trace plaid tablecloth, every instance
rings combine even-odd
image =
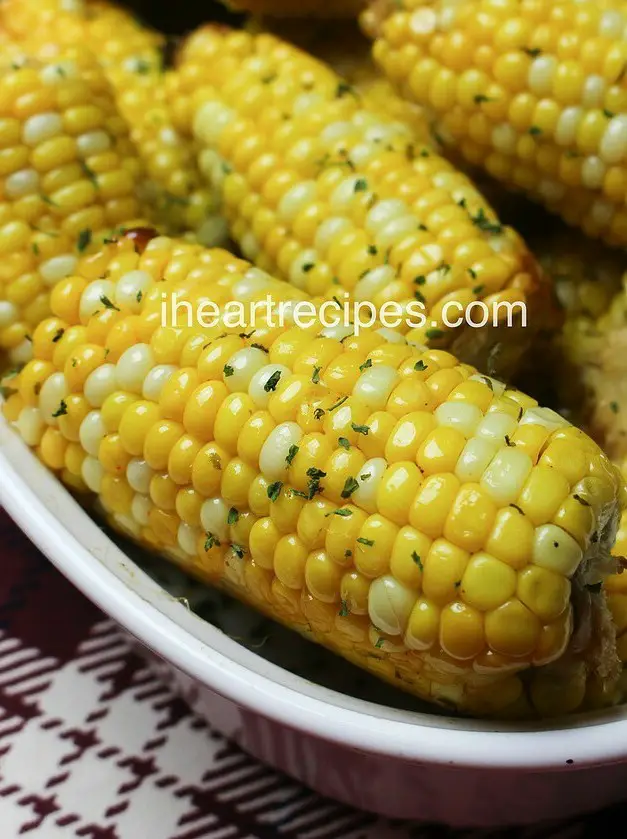
[[[35,839],[295,839],[431,839],[503,835],[502,831],[461,832],[434,825],[392,824],[323,799],[244,754],[199,718],[148,669],[123,633],[73,588],[37,551],[0,510],[0,839],[31,836]],[[627,806],[567,824],[512,831],[507,836],[576,839],[616,833],[613,824],[627,824]]]

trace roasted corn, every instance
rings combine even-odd
[[[603,238],[612,245],[627,246],[627,4],[622,0],[503,0],[375,0],[364,16],[364,25],[377,37],[373,54],[383,70],[404,95],[433,110],[442,142],[455,146],[464,157],[510,187],[521,190],[591,236]]]
[[[221,251],[207,251],[158,237],[142,248],[127,237],[77,264],[74,274],[54,287],[52,316],[34,332],[35,357],[13,380],[4,413],[44,462],[77,489],[89,488],[118,528],[382,678],[429,701],[474,714],[528,716],[562,713],[596,702],[613,702],[619,671],[614,632],[602,588],[623,497],[620,476],[596,444],[551,411],[458,360],[448,352],[409,344],[400,336],[373,328],[356,335],[351,327],[324,329],[316,316],[300,327],[290,303],[285,325],[268,319],[230,326],[224,317],[209,329],[183,323],[163,325],[162,297],[177,293],[179,301],[249,302],[267,295],[298,298],[299,292]]]
[[[144,164],[145,176],[142,182],[142,197],[155,223],[172,234],[192,232],[198,240],[208,245],[220,244],[225,238],[225,224],[216,212],[211,190],[204,184],[196,162],[196,150],[191,142],[187,142],[175,131],[165,98],[166,56],[167,41],[163,36],[142,25],[128,12],[106,2],[86,2],[78,0],[7,0],[3,5],[4,22],[14,36],[31,49],[46,49],[51,42],[73,47],[83,44],[97,56],[114,91],[118,108],[130,127],[132,139]]]
[[[488,371],[511,367],[546,320],[551,307],[537,265],[518,235],[501,224],[472,183],[428,146],[417,141],[406,124],[389,120],[369,108],[357,91],[322,64],[292,46],[273,37],[207,26],[192,36],[183,49],[172,104],[180,131],[193,131],[205,148],[200,157],[200,167],[221,196],[231,233],[248,259],[312,294],[330,296],[347,291],[356,301],[367,301],[378,307],[389,301],[405,306],[421,304],[426,315],[423,325],[411,333],[415,340],[441,342]],[[448,329],[444,321],[452,305],[461,313],[482,299],[497,324],[511,306],[517,316],[526,305],[528,328]],[[509,323],[521,326],[516,316]]]
[[[48,60],[30,58],[10,45],[5,45],[0,63],[0,349],[6,351],[15,364],[29,359],[33,328],[49,314],[50,286],[73,272],[82,252],[96,246],[110,231],[127,222],[136,225],[140,219],[140,207],[136,194],[141,168],[123,120],[117,112],[108,84],[97,63],[85,52],[78,50],[63,52]]]

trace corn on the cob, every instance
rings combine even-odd
[[[44,461],[78,489],[88,486],[118,527],[199,574],[388,681],[425,699],[476,714],[521,716],[562,713],[594,701],[611,702],[618,674],[614,634],[601,586],[622,500],[620,476],[600,449],[580,431],[527,396],[477,372],[445,351],[421,348],[370,328],[355,336],[350,328],[323,330],[316,316],[306,328],[259,319],[248,332],[222,321],[211,328],[162,325],[161,292],[178,293],[181,300],[249,301],[267,294],[297,297],[298,292],[220,251],[209,252],[163,239],[151,241],[142,255],[126,239],[79,263],[75,275],[57,286],[52,295],[53,318],[41,324],[34,336],[35,358],[14,378],[4,413]],[[592,673],[597,693],[586,697],[586,680]]]
[[[81,253],[124,222],[139,223],[140,209],[136,194],[140,165],[128,136],[126,124],[118,115],[108,85],[96,61],[80,50],[61,52],[54,59],[32,60],[6,45],[0,66],[0,349],[8,352],[14,362],[23,362],[30,358],[32,329],[49,313],[49,288],[60,279],[72,273]]]
[[[621,358],[624,351],[624,338],[619,338],[627,327],[627,258],[589,242],[572,242],[572,236],[560,233],[547,239],[539,239],[536,250],[541,262],[556,285],[558,297],[567,315],[562,332],[554,339],[557,358],[554,389],[560,408],[576,419],[578,425],[586,426],[622,470],[623,478],[627,478],[627,424],[624,417],[627,404]],[[623,573],[607,579],[608,601],[616,624],[619,657],[627,667],[627,574]],[[627,556],[627,513],[623,513],[614,550],[616,556]]]
[[[622,0],[526,0],[522,3],[473,0],[461,3],[450,0],[378,0],[364,16],[365,26],[379,35],[373,51],[380,66],[405,95],[433,109],[438,118],[438,129],[443,141],[455,145],[472,164],[484,166],[490,174],[508,185],[521,190],[591,236],[600,237],[614,245],[627,246],[627,4]]]
[[[417,143],[408,127],[369,109],[355,90],[324,65],[275,37],[208,27],[194,34],[184,49],[172,102],[181,131],[192,130],[206,147],[200,157],[201,168],[220,193],[233,236],[247,258],[312,294],[331,295],[345,290],[357,301],[368,301],[379,307],[390,300],[406,307],[419,301],[426,313],[425,324],[411,333],[416,339],[446,342],[462,357],[488,370],[490,363],[505,367],[519,357],[550,310],[546,289],[533,258],[515,232],[501,225],[473,184],[429,147]],[[452,303],[464,311],[482,299],[496,318],[509,305],[527,304],[529,328],[447,329],[443,317]]]
[[[280,17],[293,18],[307,17],[334,18],[355,18],[363,8],[366,0],[221,0],[225,5],[233,10]]]
[[[86,2],[75,0],[70,4],[60,0],[8,0],[3,5],[5,23],[15,37],[32,49],[44,47],[51,42],[72,46],[82,44],[92,50],[100,62],[115,93],[118,107],[130,126],[132,139],[144,165],[146,176],[142,184],[142,198],[151,211],[151,219],[173,235],[192,231],[199,241],[212,246],[225,239],[225,224],[217,213],[211,191],[203,181],[196,162],[196,150],[192,142],[186,142],[174,129],[165,96],[165,59],[166,39],[138,22],[130,13],[106,2]]]

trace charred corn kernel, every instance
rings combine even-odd
[[[38,328],[37,358],[9,380],[15,392],[7,404],[7,418],[44,461],[72,486],[96,494],[114,526],[267,612],[414,694],[477,714],[534,714],[560,705],[574,709],[583,671],[586,702],[611,702],[617,676],[626,623],[621,576],[608,578],[608,596],[595,590],[611,568],[609,554],[622,502],[621,480],[608,459],[592,441],[528,397],[480,375],[448,353],[430,350],[372,326],[358,336],[343,332],[333,339],[315,314],[305,342],[297,339],[291,324],[261,330],[267,345],[257,345],[255,330],[229,324],[227,317],[199,332],[205,344],[181,366],[180,349],[191,337],[155,330],[145,342],[136,336],[137,325],[159,310],[162,289],[186,300],[239,299],[248,305],[268,293],[277,301],[303,299],[291,286],[262,276],[235,257],[158,237],[136,254],[132,231],[104,249],[96,277],[109,271],[111,300],[125,295],[141,271],[148,276],[139,308],[126,307],[108,330],[136,337],[113,364],[101,345],[90,343],[90,323],[101,316],[68,309],[59,345],[69,340],[70,354],[52,349],[52,327]],[[327,368],[342,358],[357,368],[350,395],[328,383],[323,370],[302,396],[309,409],[279,422],[270,411],[272,399],[302,380],[314,360]],[[417,381],[439,398],[400,418],[389,403],[394,386]],[[574,607],[585,598],[598,633],[574,632]],[[510,446],[519,430],[542,427],[547,433],[542,445]],[[91,263],[79,263],[75,276],[94,282]],[[546,692],[547,674],[564,685],[551,699]],[[37,403],[29,404],[21,396],[40,383]],[[571,501],[587,511],[587,524],[573,515]],[[88,366],[84,372],[71,367],[72,354]],[[378,440],[372,452],[371,424],[378,423]],[[167,343],[178,356],[156,357]],[[603,617],[606,607],[614,614],[615,628]],[[614,660],[610,659],[615,630],[619,635]],[[424,441],[439,443],[433,454]],[[200,367],[212,373],[202,381]],[[221,350],[210,360],[214,343]]]
[[[361,304],[397,304],[401,313],[414,307],[414,316],[423,308],[427,318],[400,318],[403,332],[413,326],[412,333],[421,344],[439,337],[455,346],[455,338],[444,322],[444,306],[450,302],[462,313],[471,303],[485,296],[489,307],[496,303],[491,294],[503,294],[535,307],[535,301],[545,297],[543,280],[517,235],[500,224],[479,193],[430,146],[421,146],[408,126],[381,113],[324,65],[271,35],[240,34],[206,26],[190,38],[182,52],[177,100],[187,99],[187,130],[192,131],[211,163],[206,175],[221,197],[223,211],[245,256],[312,294],[330,296],[343,289]],[[396,416],[424,407],[422,386],[390,382],[391,404],[372,404],[373,410],[388,407]],[[283,114],[273,133],[266,135],[250,110],[253,100]],[[467,346],[469,360],[480,355],[486,330],[476,331]],[[241,51],[228,81],[221,69],[230,58],[234,39]],[[489,259],[477,260],[474,242],[484,243]],[[528,320],[530,325],[550,315],[550,304]],[[453,219],[461,225],[458,239],[450,235],[449,227]],[[258,229],[251,217],[262,210],[264,226]],[[510,328],[501,340],[508,341],[519,330]],[[272,231],[281,230],[280,246]],[[450,388],[463,380],[457,373]],[[385,375],[371,368],[372,377]],[[321,359],[317,364],[324,367],[330,360]]]
[[[623,69],[625,65],[624,3],[608,0],[575,11],[570,0],[554,0],[520,12],[508,3],[497,9],[490,0],[473,0],[455,5],[445,0],[433,0],[420,4],[408,2],[374,4],[364,15],[364,24],[375,37],[374,57],[391,81],[411,99],[435,112],[438,135],[472,164],[479,165],[507,186],[519,189],[589,235],[619,246],[627,244],[627,209],[624,203],[627,155],[627,83]],[[606,59],[587,60],[593,44]],[[491,22],[486,29],[477,28],[477,21]],[[572,50],[564,50],[565,40],[573,45]],[[516,38],[508,37],[515,28]]]
[[[166,100],[166,89],[176,87],[176,75],[163,69],[165,38],[140,24],[130,13],[104,2],[88,6],[82,2],[69,5],[62,0],[49,0],[43,9],[39,0],[8,0],[4,25],[30,50],[45,51],[50,43],[62,44],[65,49],[87,48],[95,54],[113,90],[118,108],[131,127],[131,137],[147,176],[142,185],[142,195],[155,221],[174,234],[191,231],[207,245],[217,245],[224,235],[224,224],[217,215],[211,190],[206,187],[196,161],[194,145],[184,141],[174,124],[174,115]],[[37,150],[36,169],[48,169],[74,159],[73,150],[76,146],[93,171],[100,192],[110,199],[107,209],[108,221],[113,225],[134,217],[124,206],[126,191],[124,181],[134,171],[112,172],[107,164],[113,146],[105,123],[92,104],[79,100],[82,105],[67,111],[64,125],[74,137],[55,136]],[[23,191],[27,186],[15,186]]]

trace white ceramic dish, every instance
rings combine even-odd
[[[545,727],[477,722],[384,706],[323,687],[267,660],[263,650],[255,652],[190,611],[150,577],[99,528],[0,419],[0,501],[36,545],[80,589],[157,656],[164,671],[174,677],[185,694],[211,722],[259,758],[291,774],[322,793],[358,807],[401,818],[431,820],[460,825],[504,825],[571,816],[627,799],[627,706]],[[308,656],[315,648],[304,641],[301,655]]]

